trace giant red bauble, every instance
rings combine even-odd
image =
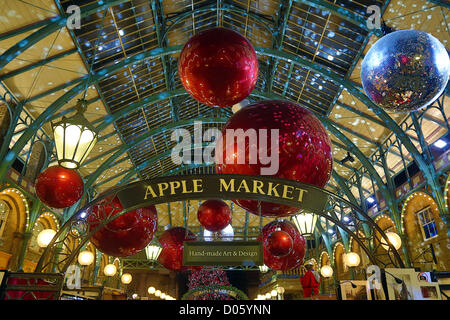
[[[222,129],[222,136],[216,146],[216,172],[224,174],[267,175],[287,179],[314,185],[323,188],[330,179],[332,168],[332,149],[330,139],[323,125],[313,113],[296,103],[280,100],[268,100],[248,105],[237,112],[231,117]],[[261,202],[261,215],[271,217],[283,217],[297,214],[299,209],[284,205],[266,202]],[[242,129],[241,134],[254,132],[258,141],[252,142],[246,138],[242,148],[238,140],[227,142],[226,134],[234,131],[237,136],[238,129]],[[242,208],[254,214],[258,214],[257,201],[237,199],[233,201]],[[245,162],[238,164],[239,157],[243,157]],[[278,153],[278,161],[272,156]],[[261,155],[267,155],[269,160],[264,159]],[[256,148],[257,154],[252,154]],[[275,136],[278,131],[278,138]]]
[[[291,252],[293,245],[293,241],[291,236],[287,232],[279,230],[281,231],[274,231],[268,235],[268,236],[265,240],[264,245],[268,252],[272,255],[276,257],[280,257],[285,256]]]
[[[230,224],[232,216],[232,212],[228,205],[224,201],[212,199],[206,201],[201,204],[198,210],[197,215],[199,221],[202,226],[209,231],[214,232],[220,231]]]
[[[194,233],[187,229],[182,227],[173,227],[163,232],[158,239],[162,247],[162,250],[160,254],[158,259],[159,263],[167,269],[177,272],[187,270],[188,268],[183,266],[183,255],[184,241],[193,241],[198,240]],[[193,270],[201,269],[201,267],[189,267],[189,269],[195,269]]]
[[[133,255],[145,248],[151,241],[156,230],[158,220],[155,206],[148,206],[128,212],[114,219],[93,234],[90,240],[93,245],[100,251],[108,255],[118,257],[125,257]],[[117,196],[108,196],[93,206],[92,212],[87,219],[89,223],[89,231],[94,231],[104,219],[117,214],[123,210],[123,206]]]
[[[290,270],[299,267],[303,262],[306,251],[306,240],[298,231],[294,224],[286,220],[280,221],[272,221],[264,226],[258,240],[263,242],[264,245],[271,234],[277,231],[282,231],[288,234],[292,240],[292,248],[289,253],[283,256],[275,256],[269,251],[267,246],[263,245],[264,263],[265,265],[274,270]]]
[[[84,183],[79,173],[75,170],[62,167],[62,166],[57,165],[49,167],[39,174],[35,182],[35,188],[36,194],[41,201],[48,206],[54,208],[66,208],[71,206],[77,202],[82,197],[84,190]]]
[[[255,86],[258,75],[258,58],[252,45],[244,36],[233,30],[222,28],[212,28],[200,32],[189,39],[181,52],[178,64],[178,71],[182,84],[190,95],[200,102],[209,106],[215,106],[224,107],[231,106],[241,101],[249,95]]]

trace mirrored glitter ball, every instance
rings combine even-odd
[[[401,30],[389,34],[383,37],[372,46],[365,57],[361,67],[361,79],[364,90],[368,97],[377,105],[389,112],[409,112],[418,110],[431,104],[442,94],[446,87],[449,76],[449,56],[443,44],[437,39],[426,32],[414,30]]]

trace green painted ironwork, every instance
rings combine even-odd
[[[258,48],[255,50],[260,54],[279,58],[309,68],[321,74],[326,78],[346,88],[352,94],[362,102],[366,104],[394,133],[418,164],[430,186],[434,197],[438,203],[440,208],[443,207],[443,201],[439,186],[434,173],[417,149],[412,143],[409,138],[386,112],[372,103],[368,98],[349,81],[344,79],[318,64],[312,63],[304,58],[283,52],[265,48]],[[33,133],[36,130],[44,123],[62,106],[64,102],[74,97],[80,90],[83,86],[79,84],[70,90],[51,105],[32,123],[9,153],[5,157],[0,166],[0,178],[4,176],[17,155],[17,151],[22,149]],[[124,59],[116,64],[103,69],[95,73],[89,81],[93,82],[97,81],[122,68],[132,63],[153,57],[179,52],[182,46],[176,46],[169,48],[160,48],[143,53]],[[118,113],[114,115],[109,115],[105,117],[105,121],[100,125],[105,127],[124,114]],[[167,93],[160,93],[159,99],[167,98],[171,95]]]

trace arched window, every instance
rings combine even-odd
[[[5,229],[6,223],[10,210],[9,206],[8,205],[5,201],[1,200],[0,201],[0,238],[1,238]]]

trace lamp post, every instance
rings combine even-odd
[[[330,294],[331,296],[330,285],[330,281],[333,276],[334,271],[330,265],[323,265],[320,270],[320,272],[322,276],[326,281],[327,279],[328,286],[327,290]]]
[[[278,296],[278,293],[276,289],[273,289],[270,293],[272,298],[274,298]]]
[[[57,156],[59,165],[66,168],[73,169],[78,169],[91,151],[97,141],[98,133],[95,128],[83,115],[87,108],[87,101],[83,99],[79,99],[75,107],[77,111],[77,113],[71,117],[67,118],[63,116],[62,120],[52,125]]]
[[[284,300],[284,296],[285,288],[283,287],[279,287],[278,286],[277,291],[280,297],[280,300]]]
[[[104,271],[105,276],[107,276],[108,282],[109,285],[110,283],[109,279],[113,277],[116,274],[117,270],[116,266],[113,264],[107,264],[104,268],[103,273]]]
[[[86,267],[90,265],[94,262],[94,255],[91,251],[87,250],[83,250],[85,251],[81,251],[78,256],[78,262],[82,267],[82,273],[81,277],[83,280],[84,276]],[[89,278],[88,281],[89,283]]]

